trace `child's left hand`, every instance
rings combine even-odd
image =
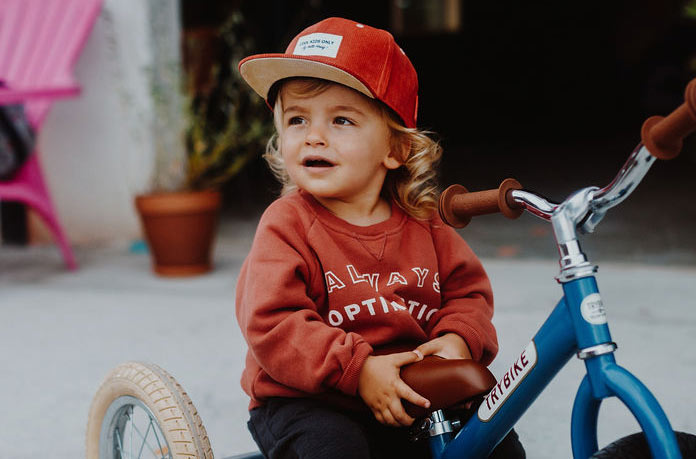
[[[448,333],[446,334],[426,342],[416,348],[416,351],[420,351],[424,356],[429,355],[436,355],[446,359],[471,359],[472,357],[467,344],[463,338],[454,333]]]

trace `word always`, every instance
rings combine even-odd
[[[430,270],[427,268],[414,267],[410,269],[416,276],[417,287],[422,288],[427,285],[431,287],[435,292],[440,293],[439,279],[439,275],[436,271],[430,280],[429,278]],[[379,291],[379,273],[367,273],[363,274],[359,273],[353,265],[347,265],[346,270],[352,284],[367,283],[377,291]],[[325,275],[327,290],[329,294],[335,290],[345,288],[346,284],[341,277],[332,271],[326,271]],[[409,285],[406,276],[400,272],[391,272],[387,281],[386,286],[391,286],[395,284]]]

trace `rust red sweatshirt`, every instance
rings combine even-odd
[[[478,259],[459,235],[435,214],[429,221],[411,218],[393,203],[389,220],[367,227],[352,225],[333,215],[306,192],[299,191],[278,199],[263,214],[250,252],[242,268],[236,289],[236,312],[239,325],[249,347],[241,381],[243,389],[251,398],[250,409],[260,405],[268,397],[306,397],[336,394],[356,395],[359,374],[366,356],[402,342],[416,345],[449,332],[458,333],[467,343],[474,359],[489,364],[497,352],[497,337],[492,323],[493,303],[490,283]]]

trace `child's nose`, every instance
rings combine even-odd
[[[311,146],[326,146],[326,138],[325,134],[322,129],[318,126],[314,125],[310,125],[308,129],[306,134],[305,141],[306,145]]]

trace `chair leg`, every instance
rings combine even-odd
[[[0,183],[0,197],[7,200],[24,202],[36,211],[50,228],[61,251],[67,268],[74,271],[78,266],[67,238],[60,224],[51,199],[42,176],[36,151],[19,172],[12,182]]]
[[[78,266],[71,247],[66,236],[65,235],[60,224],[57,219],[55,212],[52,208],[47,212],[39,206],[35,208],[40,215],[51,230],[57,243],[59,246],[67,268],[72,271],[76,270]],[[50,205],[52,207],[51,203],[43,203]]]

